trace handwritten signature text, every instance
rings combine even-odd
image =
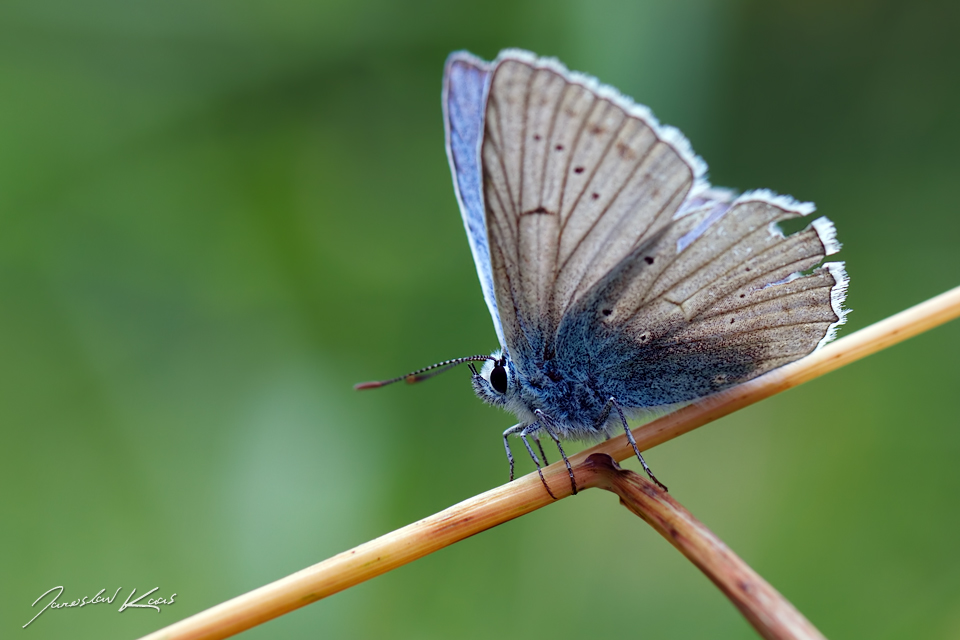
[[[106,589],[102,589],[92,598],[86,596],[67,602],[60,602],[59,598],[63,595],[64,586],[57,586],[48,590],[39,596],[31,606],[35,606],[48,595],[55,592],[55,594],[37,614],[22,627],[25,628],[29,625],[48,609],[58,609],[71,608],[104,603],[112,604],[123,587],[118,587],[112,596],[104,596]],[[149,598],[144,604],[140,601],[159,590],[159,586],[154,588],[134,599],[137,589],[134,587],[118,610],[119,613],[131,608],[153,609],[160,613],[160,606],[174,604],[176,593],[171,594],[168,598],[161,597]]]

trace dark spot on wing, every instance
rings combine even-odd
[[[618,142],[616,146],[617,151],[621,158],[627,160],[633,160],[637,158],[636,153],[626,143],[622,142]]]
[[[743,298],[745,297],[745,294],[739,294],[741,295],[738,297]]]
[[[521,215],[552,215],[554,214],[541,205],[534,209],[527,211],[521,213]]]
[[[584,169],[584,167],[580,166],[574,168],[574,172],[577,174],[579,174],[583,173]]]
[[[645,255],[644,260],[646,263],[646,264],[650,265],[654,263],[654,258],[650,256],[646,256]]]
[[[595,125],[590,128],[589,132],[593,135],[600,135],[606,132],[606,129],[605,129],[599,125]]]
[[[730,320],[730,324],[733,324],[735,321],[732,317]]]
[[[539,141],[541,140],[541,136],[539,134],[535,134],[533,137],[533,138],[535,141]]]
[[[649,340],[650,336],[648,332],[644,332],[639,335],[639,339],[641,342],[645,342]]]
[[[718,374],[712,378],[711,383],[718,386],[725,384],[729,377],[725,374]]]
[[[751,268],[750,267],[746,267],[745,269],[747,272],[751,271]]]
[[[560,144],[558,144],[555,146],[555,150],[558,151],[562,151],[564,150],[564,146]]]
[[[607,316],[611,315],[612,311],[611,309],[604,309],[603,308],[602,313],[604,316]]]
[[[600,195],[599,193],[595,192],[594,191],[591,195],[591,197],[594,201],[595,200],[599,199]]]

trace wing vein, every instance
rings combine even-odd
[[[687,185],[683,184],[674,190],[669,198],[665,199],[657,213],[651,218],[651,223],[658,218],[663,211]],[[648,287],[647,291],[653,289],[655,284],[676,260],[678,256],[674,256],[667,264],[668,266],[662,270]],[[644,307],[648,301],[645,300],[626,320],[629,320]],[[641,241],[646,235],[651,227],[648,226],[638,240],[635,246],[639,246]],[[663,298],[662,294],[653,300]]]
[[[720,280],[727,279],[731,272],[735,272],[738,268],[747,262],[747,259],[742,262],[732,266],[724,272],[719,274],[711,280],[707,281],[699,288],[690,295],[687,299],[692,298],[700,292],[709,287]],[[749,280],[746,284],[753,283],[767,275],[774,270],[785,268],[803,261],[804,258],[785,264],[775,264],[772,268],[762,272],[758,272],[757,276]],[[751,256],[748,260],[754,260],[770,253],[775,249],[782,249],[781,242],[776,242],[763,250]],[[713,260],[702,265],[693,275],[694,275],[715,262],[723,256],[722,252]],[[733,244],[730,248],[735,246],[753,234],[751,233],[746,236],[740,241]],[[673,286],[677,286],[686,280],[683,280]],[[793,236],[790,236],[782,239],[787,240]]]
[[[641,167],[660,144],[666,144],[657,138],[655,143],[651,145],[645,154],[639,158],[636,164],[625,179],[621,182],[614,195],[602,209],[588,230],[584,233],[570,252],[560,269],[563,269],[584,241],[592,232],[604,217],[630,183]],[[683,185],[672,192],[671,197],[665,200],[654,216],[650,218],[648,225],[638,237],[638,240],[643,238],[647,233],[652,225],[681,189],[687,185]],[[589,269],[600,256],[598,251],[586,266],[584,273],[589,273]],[[604,243],[615,232],[618,227],[614,226],[605,238]],[[632,213],[628,209],[621,217],[621,221]],[[626,118],[617,133],[629,122],[630,118]],[[616,139],[615,135],[611,140],[611,145]]]
[[[581,138],[587,122],[601,101],[594,96],[593,102],[582,117],[571,146],[571,152],[567,157],[559,192],[558,216],[564,211],[564,198],[572,160]],[[560,220],[553,262],[554,266],[554,282],[559,274],[560,270],[557,266],[559,259],[563,236],[569,216]],[[591,171],[590,176],[585,183],[584,190],[596,173],[595,166]],[[565,93],[573,86],[581,86],[570,83],[565,89]],[[574,207],[579,200],[579,195],[574,202]],[[571,208],[572,213],[575,208]]]
[[[561,226],[559,232],[558,240],[562,240],[568,221],[573,217],[573,213],[581,200],[588,187],[592,182],[603,160],[606,156],[617,137],[630,118],[625,117],[618,128],[615,134],[611,136],[610,140],[605,147],[602,154],[600,154],[600,159],[592,169],[589,179],[585,181],[583,186],[573,202],[570,210],[572,214],[560,222]],[[605,100],[596,100],[594,107],[601,105],[608,104]],[[580,129],[581,133],[589,117],[583,119]],[[570,153],[570,160],[574,156],[573,152]],[[580,133],[578,133],[578,144]]]
[[[505,164],[504,157],[505,150],[494,143],[493,146],[496,150],[497,159],[503,173],[503,177],[504,187],[507,192],[507,196],[511,202],[513,211],[519,212],[519,204],[514,198],[509,180],[509,173]],[[496,123],[498,131],[498,140],[504,141],[503,134],[502,114],[498,99],[494,95],[490,95],[490,99],[494,100],[497,114]],[[514,216],[516,222],[517,232],[519,229],[519,216]],[[502,213],[507,214],[508,210],[504,209]]]
[[[784,300],[794,296],[798,296],[807,293],[812,289],[803,289],[798,291],[790,291],[765,299],[747,303],[729,310],[715,315],[721,315],[729,313],[742,311],[760,305],[770,303],[775,300]],[[708,318],[715,317],[708,314],[702,313],[694,316],[694,318]],[[812,288],[828,288],[826,284],[819,287]],[[811,276],[802,276],[801,279],[806,278]],[[724,296],[720,299],[724,299],[730,296]],[[779,286],[777,285],[766,285],[769,286]],[[761,290],[767,289],[764,286]]]
[[[763,329],[778,329],[786,327],[825,324],[830,324],[830,322],[825,320],[808,320],[806,321],[795,322],[780,324],[771,324]],[[712,336],[705,338],[694,338],[675,341],[673,344],[682,345],[716,342],[717,340],[716,336]],[[738,331],[725,331],[723,337],[726,338],[732,336],[758,332],[757,328],[749,328]],[[770,341],[774,344],[778,341]]]
[[[553,106],[550,122],[549,129],[544,140],[547,141],[547,148],[544,154],[541,175],[541,180],[539,198],[539,203],[542,203],[544,199],[544,191],[546,184],[546,171],[550,156],[549,153],[549,141],[552,139],[556,124],[557,117],[559,110],[559,105],[562,103],[563,97],[566,92],[566,86],[561,93],[560,98]],[[558,216],[563,208],[559,208],[557,214]],[[564,175],[564,181],[565,183],[566,169]],[[569,167],[569,160],[568,165],[567,170]]]
[[[522,111],[522,123],[519,144],[519,154],[518,161],[519,173],[518,196],[518,202],[516,210],[516,215],[518,222],[518,230],[520,217],[523,213],[523,204],[524,184],[526,176],[525,168],[526,164],[525,160],[527,135],[527,125],[528,121],[531,86],[536,75],[535,71],[529,74],[524,90],[524,97]]]

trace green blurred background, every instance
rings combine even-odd
[[[479,289],[444,157],[440,97],[442,64],[449,51],[466,48],[488,59],[509,45],[554,56],[623,90],[684,131],[710,166],[713,183],[740,189],[766,187],[814,202],[837,223],[851,279],[849,332],[960,284],[960,3],[685,0],[629,3],[612,0],[441,2],[6,0],[0,8],[0,633],[11,638],[132,638],[187,616],[493,487],[507,478],[499,435],[512,418],[474,399],[466,371],[454,371],[423,385],[356,394],[353,382],[395,375],[442,359],[492,350],[497,342]],[[832,638],[960,638],[960,426],[957,415],[960,324],[955,322],[650,451],[648,459],[676,496]],[[246,638],[565,638],[607,636],[662,638],[754,638],[753,632],[711,583],[609,494],[588,491],[246,633]],[[161,614],[106,605],[47,612],[25,630],[36,596],[61,584],[65,601],[121,587],[178,596]]]

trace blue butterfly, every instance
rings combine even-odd
[[[461,51],[448,57],[444,76],[443,105],[447,152],[465,228],[500,346],[493,354],[452,359],[392,380],[356,385],[367,389],[402,380],[417,382],[464,362],[470,363],[474,392],[487,403],[512,411],[520,421],[502,434],[513,480],[514,462],[507,437],[519,436],[538,469],[546,460],[539,436],[552,438],[566,463],[574,493],[578,489],[562,440],[597,440],[623,430],[649,476],[664,489],[643,460],[626,418],[715,393],[803,357],[831,340],[846,314],[843,305],[848,280],[842,263],[821,261],[840,249],[831,221],[818,217],[804,230],[785,236],[776,223],[812,214],[814,206],[763,190],[740,194],[711,187],[704,177],[706,168],[679,130],[659,124],[649,110],[588,76],[569,71],[557,61],[517,50],[505,50],[491,63]],[[527,438],[539,447],[539,458]]]

